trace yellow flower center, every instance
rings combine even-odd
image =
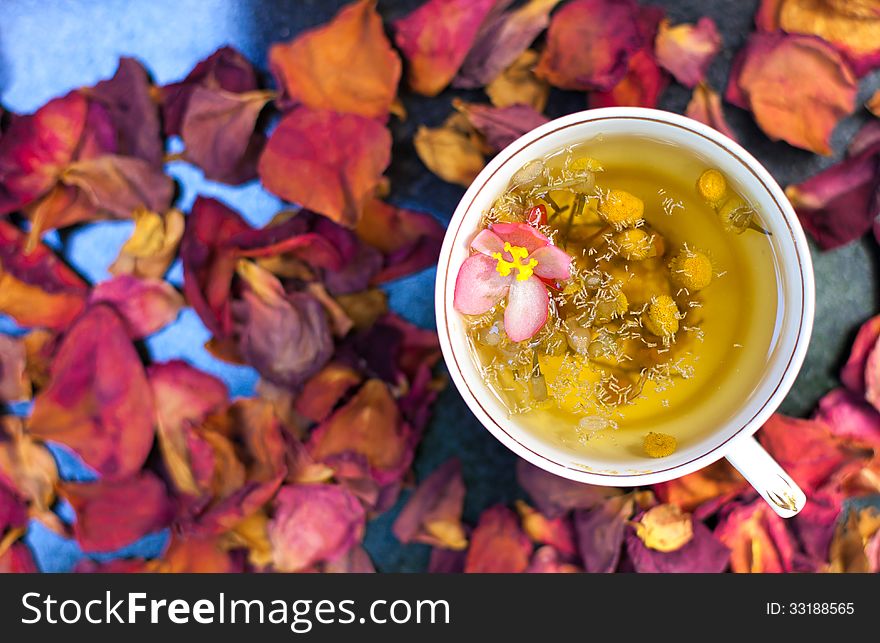
[[[497,260],[496,271],[502,276],[509,276],[514,268],[517,270],[516,279],[523,282],[532,276],[534,267],[538,265],[537,260],[533,259],[529,260],[527,264],[522,261],[527,258],[529,253],[526,248],[518,246],[512,246],[509,242],[505,242],[504,251],[513,259],[510,261],[506,260],[503,255],[499,252],[492,253],[491,257]]]

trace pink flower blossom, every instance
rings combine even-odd
[[[479,232],[471,243],[471,248],[477,252],[463,262],[457,277],[454,294],[454,308],[461,313],[471,315],[484,314],[507,296],[504,318],[505,331],[511,341],[518,342],[531,338],[541,329],[547,320],[549,305],[549,297],[545,280],[565,280],[570,278],[571,257],[533,227],[524,223],[499,223]]]

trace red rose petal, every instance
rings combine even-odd
[[[468,551],[464,567],[464,573],[517,573],[525,571],[529,564],[533,547],[528,538],[519,527],[516,516],[510,509],[500,505],[496,505],[487,509],[482,513],[471,538],[471,545]]]
[[[121,275],[96,285],[90,298],[91,303],[106,303],[112,305],[126,322],[133,339],[139,339],[151,335],[174,321],[184,305],[183,297],[167,282],[161,280],[141,279],[127,275]]]
[[[764,500],[760,498],[747,505],[735,505],[723,515],[715,531],[715,536],[731,550],[731,570],[736,573],[784,573],[792,571],[795,548],[794,539],[787,529],[785,522]]]

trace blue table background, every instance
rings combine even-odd
[[[3,0],[0,9],[0,104],[15,112],[30,113],[55,96],[113,75],[120,55],[133,56],[144,62],[158,85],[183,78],[196,63],[224,44],[232,44],[265,72],[268,46],[330,19],[346,0]],[[810,413],[819,397],[836,385],[838,372],[860,323],[880,310],[877,275],[880,252],[872,238],[833,252],[813,255],[817,279],[816,326],[805,366],[781,410],[798,416]],[[468,491],[464,518],[473,524],[482,508],[497,502],[509,502],[521,495],[514,476],[515,457],[478,425],[453,388],[441,394],[433,419],[417,454],[415,469],[419,479],[453,454],[461,458]],[[446,223],[464,190],[433,177],[415,156],[411,141],[417,124],[437,125],[449,114],[452,96],[483,102],[482,92],[447,91],[432,100],[402,92],[409,120],[391,122],[395,142],[390,174],[393,203],[429,212]],[[153,361],[181,357],[224,380],[234,396],[250,396],[257,378],[253,370],[216,361],[202,347],[209,335],[192,309],[185,310],[177,322],[145,341]],[[702,15],[713,16],[724,36],[724,49],[711,67],[709,83],[723,91],[732,57],[752,30],[757,0],[660,0],[649,3],[664,6],[673,22],[692,22]],[[129,222],[100,223],[49,238],[77,270],[94,283],[108,277],[107,269],[134,226]],[[198,170],[179,162],[167,166],[182,188],[178,206],[187,211],[198,194],[218,197],[240,211],[253,225],[265,224],[283,204],[254,182],[235,188],[206,181]],[[802,180],[834,161],[767,140],[746,112],[726,106],[727,115],[742,144],[764,163],[782,185]],[[369,524],[365,544],[380,571],[411,571],[425,569],[429,548],[419,545],[401,546],[389,532],[399,506]],[[431,269],[388,286],[391,306],[407,319],[423,327],[434,327],[433,290],[435,271]],[[77,546],[34,524],[26,537],[43,571],[68,571],[82,555]],[[585,108],[584,95],[554,91],[547,112],[551,118]],[[165,532],[149,536],[122,551],[92,558],[159,554],[167,538]],[[870,115],[863,109],[840,125],[833,138],[838,159],[849,138]],[[72,454],[53,447],[64,477],[78,479],[91,477]],[[387,22],[418,6],[422,0],[379,0],[379,9]],[[661,107],[682,113],[691,92],[673,84],[662,99]],[[880,85],[880,74],[863,81],[860,104]],[[171,270],[169,280],[180,286],[183,274],[178,263]],[[0,332],[16,332],[15,325],[0,316]],[[73,518],[68,507],[61,507],[62,517]]]

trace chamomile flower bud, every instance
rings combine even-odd
[[[730,198],[719,208],[718,213],[722,226],[726,232],[741,234],[752,225],[754,213],[753,209],[739,196],[734,195]]]
[[[713,169],[708,169],[699,176],[696,186],[699,195],[704,201],[713,207],[717,207],[722,204],[727,195],[727,183],[723,174],[717,170]]]
[[[598,211],[603,220],[618,230],[626,228],[635,227],[642,220],[644,213],[644,201],[624,190],[611,190],[599,205]]]
[[[679,320],[681,315],[675,302],[669,295],[661,295],[653,298],[650,302],[647,309],[643,315],[643,325],[650,332],[659,337],[663,338],[670,337],[678,331],[679,327]]]
[[[675,452],[677,445],[677,441],[675,437],[670,435],[656,432],[650,432],[644,437],[643,448],[647,456],[654,458],[659,458],[668,456]]]
[[[630,228],[617,233],[612,237],[613,242],[617,249],[619,255],[625,259],[633,261],[641,261],[648,258],[653,255],[655,249],[654,246],[652,236],[640,228]]]
[[[603,323],[607,323],[613,319],[621,317],[626,314],[629,307],[628,297],[619,289],[612,297],[598,301],[595,310],[595,317],[598,322]]]
[[[683,248],[673,259],[670,264],[671,277],[674,282],[690,291],[695,292],[706,288],[711,282],[713,278],[713,269],[712,264],[708,256],[701,252]]]

